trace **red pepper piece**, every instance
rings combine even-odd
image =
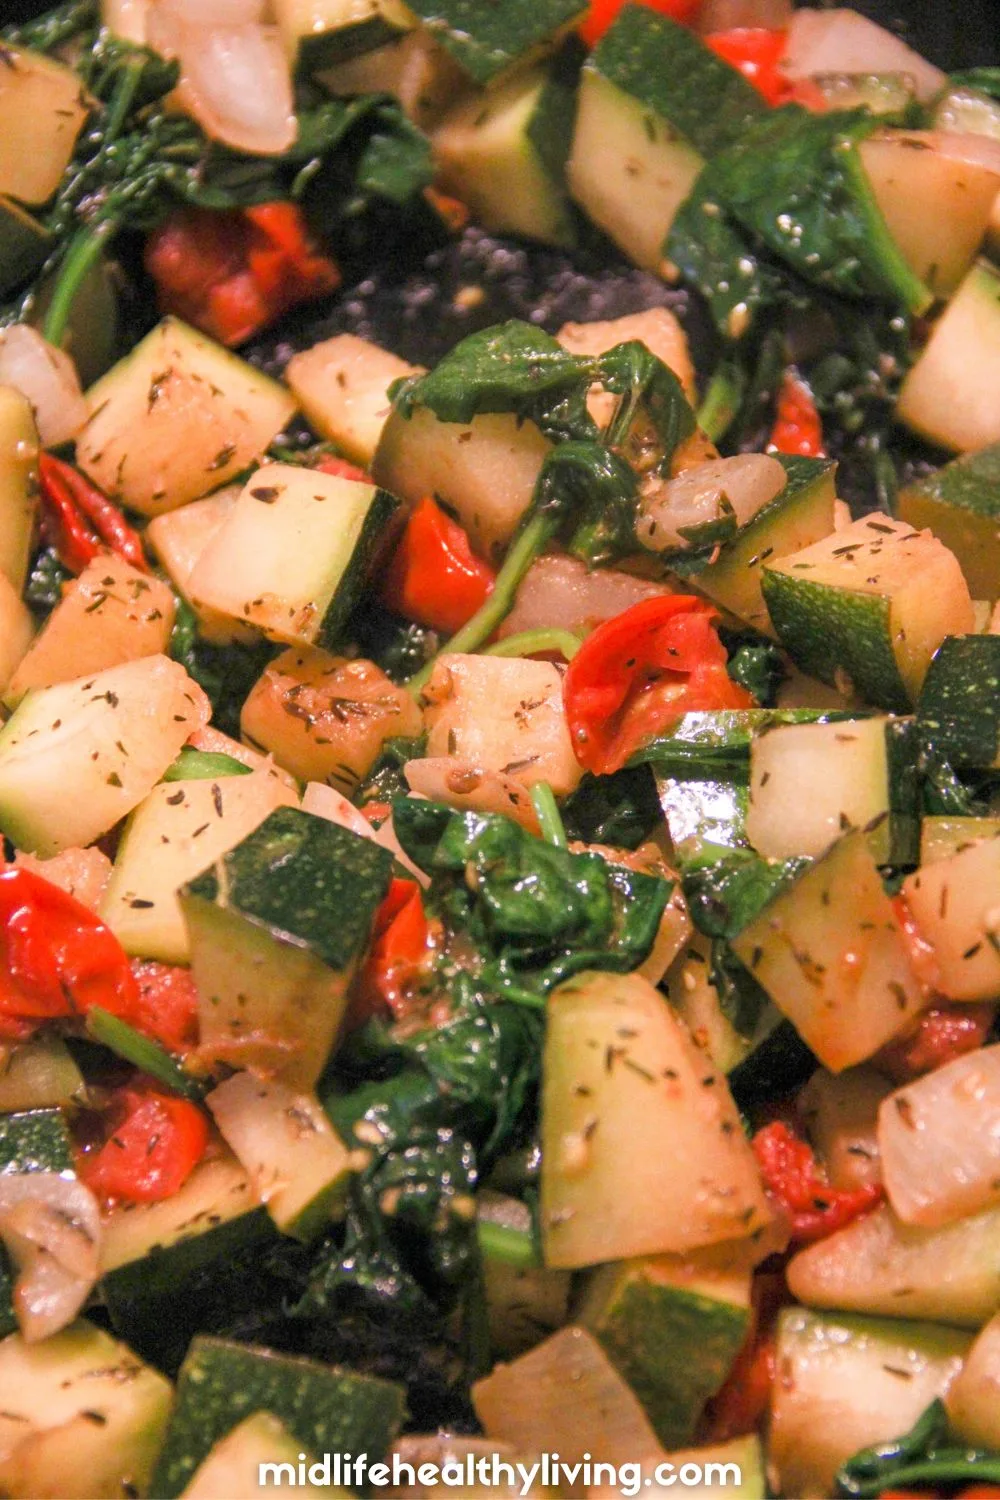
[[[616,18],[626,0],[591,0],[589,11],[577,30],[588,47],[593,47]],[[650,8],[682,24],[690,23],[698,11],[700,0],[641,0]]]
[[[128,959],[114,934],[91,910],[48,881],[25,868],[15,867],[0,872],[0,1016],[20,1022],[85,1014],[95,1004],[131,1022],[137,1009],[138,989]]]
[[[776,418],[768,446],[772,450],[791,455],[824,457],[822,423],[814,401],[807,385],[791,372],[786,372],[777,400]]]
[[[826,1181],[808,1144],[797,1137],[784,1121],[774,1121],[756,1132],[752,1141],[752,1147],[768,1194],[788,1217],[793,1240],[801,1243],[823,1239],[875,1206],[885,1195],[880,1183],[850,1190],[835,1188]]]
[[[693,596],[673,595],[644,600],[601,624],[585,641],[570,665],[564,683],[564,700],[574,751],[581,764],[596,774],[608,774],[622,767],[634,751],[686,711],[752,707],[755,699],[727,675],[727,654],[715,630],[716,610]]]
[[[102,1198],[132,1202],[154,1202],[174,1196],[204,1155],[209,1136],[205,1115],[190,1101],[150,1091],[124,1090],[121,1105],[123,1117],[97,1152],[82,1159],[79,1169],[85,1184]]]
[[[141,537],[125,520],[119,508],[71,465],[43,451],[39,461],[39,475],[43,504],[54,517],[56,534],[55,540],[63,563],[74,572],[80,572],[105,546],[141,571],[149,571]]]
[[[473,554],[466,532],[429,497],[421,500],[411,514],[382,581],[380,596],[388,608],[418,623],[450,635],[455,633],[475,614],[493,590],[495,578],[494,570]]]
[[[767,1414],[775,1372],[775,1326],[779,1310],[791,1301],[783,1272],[758,1272],[753,1279],[750,1330],[724,1384],[707,1405],[701,1438],[703,1443],[718,1444],[756,1430]]]
[[[410,1008],[413,986],[420,977],[429,955],[429,926],[423,907],[420,889],[415,881],[394,877],[387,895],[376,914],[373,926],[373,939],[359,983],[360,1008],[367,1016],[388,1009],[396,1020],[402,1019]]]
[[[793,96],[793,87],[780,71],[780,64],[787,48],[787,32],[781,28],[777,30],[760,27],[738,27],[727,31],[712,33],[704,37],[705,44],[721,59],[738,71],[762,96],[773,107],[789,102]]]
[[[138,1029],[155,1038],[172,1051],[181,1052],[194,1045],[197,1039],[198,995],[190,969],[149,960],[133,959],[131,969],[139,990],[132,1023]]]

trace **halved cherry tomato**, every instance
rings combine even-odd
[[[134,959],[131,966],[138,988],[137,1004],[130,1022],[138,1029],[160,1041],[170,1050],[180,1052],[194,1045],[197,1039],[198,995],[190,969],[151,960]]]
[[[484,603],[494,587],[495,574],[487,564],[473,554],[466,532],[430,498],[421,499],[411,514],[381,583],[381,598],[388,608],[418,623],[450,635],[460,629]]]
[[[776,417],[769,442],[769,449],[786,454],[813,457],[824,457],[822,423],[811,393],[807,385],[791,372],[786,372],[778,395]]]
[[[150,1091],[125,1089],[119,1107],[122,1117],[102,1146],[93,1154],[83,1157],[78,1170],[86,1185],[103,1198],[133,1202],[153,1202],[175,1195],[203,1156],[210,1136],[204,1114],[190,1101]]]
[[[787,33],[784,29],[775,30],[759,27],[738,27],[727,31],[712,33],[704,37],[705,44],[721,59],[738,71],[761,94],[768,104],[775,106],[789,102],[793,96],[793,86],[780,72],[780,64],[787,48]]]
[[[776,1120],[758,1130],[752,1140],[752,1148],[768,1194],[788,1217],[794,1242],[810,1242],[826,1237],[872,1208],[885,1196],[880,1183],[850,1190],[835,1188],[826,1181],[808,1144],[797,1137],[784,1121]]]
[[[176,313],[227,345],[239,344],[296,304],[331,293],[340,283],[340,273],[334,262],[320,252],[312,240],[299,206],[291,202],[279,201],[234,210],[216,211],[185,207],[177,210],[146,242],[145,267],[156,283],[161,310]]]
[[[577,29],[587,46],[593,47],[614,21],[626,0],[591,0],[588,13]],[[648,7],[682,24],[688,24],[697,13],[701,0],[640,0]]]
[[[20,1023],[83,1014],[96,1005],[131,1021],[138,1003],[138,987],[127,956],[111,930],[87,907],[50,882],[26,868],[16,867],[0,871],[0,1017]]]
[[[574,751],[579,762],[595,774],[608,774],[620,768],[637,748],[687,711],[751,707],[755,699],[727,675],[727,654],[715,630],[717,612],[704,601],[692,596],[672,595],[644,600],[602,624],[588,637],[570,665],[564,683],[564,701]]]
[[[416,881],[395,877],[374,919],[372,944],[358,984],[358,1005],[351,1019],[356,1023],[387,1008],[397,1020],[405,1015],[409,1007],[413,985],[420,975],[429,955],[429,926],[423,907],[420,889]]]

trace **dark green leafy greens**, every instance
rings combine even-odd
[[[240,714],[244,701],[267,664],[279,648],[266,641],[249,644],[235,642],[224,646],[205,641],[199,633],[197,618],[185,600],[177,595],[175,624],[170,638],[169,652],[201,686],[212,703],[212,722],[216,728],[236,739],[240,738]]]
[[[946,1407],[938,1397],[924,1412],[910,1431],[899,1438],[861,1450],[845,1463],[836,1476],[836,1495],[868,1500],[889,1490],[900,1491],[927,1485],[933,1494],[959,1486],[1000,1484],[1000,1452],[954,1443],[950,1435]]]

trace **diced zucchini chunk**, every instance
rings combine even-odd
[[[733,950],[815,1054],[833,1073],[866,1059],[911,1023],[924,1004],[921,989],[909,966],[906,946],[863,832],[847,834],[766,906],[760,915],[733,940]]]
[[[928,1228],[903,1224],[886,1205],[881,1205],[834,1234],[798,1252],[788,1265],[789,1286],[796,1298],[807,1305],[893,1317],[911,1317],[978,1329],[1000,1302],[1000,1209],[994,1208],[942,1227]]]
[[[30,403],[22,393],[10,386],[0,385],[0,571],[19,595],[26,581],[37,509],[39,439]]]
[[[31,613],[5,575],[0,572],[0,691],[6,688],[19,665],[29,650],[35,630],[35,623]]]
[[[403,6],[396,0],[273,0],[273,12],[289,61],[310,71],[361,54],[386,43],[411,23]]]
[[[205,1100],[221,1133],[249,1173],[256,1197],[265,1204],[278,1229],[306,1241],[322,1231],[342,1204],[351,1171],[349,1152],[313,1095],[296,1093],[283,1085],[255,1078],[248,1072],[238,1072],[217,1087]]]
[[[994,397],[1000,378],[1000,271],[982,259],[969,271],[931,331],[930,338],[903,382],[896,408],[897,418],[923,437],[954,452],[969,452],[1000,441],[1000,408]]]
[[[778,636],[802,670],[834,685],[846,678],[866,701],[904,714],[918,695],[933,654],[947,635],[970,633],[975,625],[971,597],[957,560],[930,532],[915,532],[903,522],[870,514],[799,552],[764,564],[763,593]]]
[[[965,455],[900,490],[897,511],[900,518],[917,529],[929,528],[957,557],[974,598],[995,600],[1000,593],[1000,448],[999,444]]]
[[[583,772],[573,752],[562,697],[562,674],[554,664],[525,658],[506,658],[454,653],[440,656],[422,696],[428,729],[427,756],[454,755],[481,768],[506,773],[527,786],[546,780],[557,795],[567,794],[578,784]]]
[[[295,411],[295,400],[286,389],[213,341],[173,317],[166,318],[86,393],[90,417],[77,443],[77,457],[82,468],[102,489],[144,515],[153,516],[180,506],[221,486],[261,456]]]
[[[235,506],[242,487],[238,485],[229,485],[207,497],[154,517],[144,534],[174,586],[197,615],[200,634],[208,641],[222,646],[237,641],[252,642],[260,637],[254,627],[208,606],[196,606],[190,597],[189,583],[196,564]]]
[[[886,130],[861,142],[858,149],[877,203],[891,235],[909,266],[938,298],[946,298],[954,291],[974,261],[988,225],[993,203],[1000,188],[1000,176],[986,165],[970,163],[940,145],[934,132]]]
[[[90,844],[136,807],[173,761],[187,738],[209,718],[209,704],[201,689],[178,664],[160,654],[27,694],[0,734],[0,827],[20,847],[43,856]]]
[[[707,1399],[716,1393],[728,1375],[750,1328],[750,1268],[728,1267],[709,1251],[687,1257],[651,1256],[608,1265],[596,1273],[586,1290],[578,1320],[596,1336],[607,1354],[641,1402],[662,1446],[668,1449],[693,1440],[695,1426]]]
[[[614,319],[564,324],[557,334],[558,341],[573,354],[598,357],[620,343],[638,340],[676,374],[689,401],[694,404],[697,398],[694,367],[685,330],[676,315],[666,308],[654,307]],[[592,396],[587,404],[599,425],[605,426],[617,400],[611,393],[603,393],[599,398],[604,404],[595,410]]]
[[[177,893],[179,888],[252,832],[278,806],[297,805],[297,797],[273,767],[264,767],[244,776],[169,782],[157,785],[131,815],[118,848],[112,876],[101,905],[101,914],[128,953],[170,963],[188,963],[190,956],[188,936]]]
[[[312,647],[292,647],[270,663],[246,699],[241,714],[241,733],[250,744],[274,755],[279,764],[302,781],[324,781],[349,794],[370,771],[388,738],[419,736],[423,717],[412,695],[392,682],[374,663],[363,659],[344,659]]]
[[[543,1070],[541,1215],[544,1256],[548,1266],[575,1268],[641,1255],[686,1251],[728,1239],[747,1239],[766,1228],[771,1216],[724,1077],[694,1043],[664,997],[640,977],[590,973],[566,982],[550,995]]]
[[[429,408],[418,407],[408,419],[394,409],[385,423],[371,469],[376,481],[413,505],[429,494],[454,511],[477,549],[484,557],[496,559],[510,540],[532,498],[537,477],[551,446],[534,424],[507,413],[480,415],[468,423],[442,423]]]
[[[919,862],[922,867],[960,852],[967,847],[982,840],[1000,837],[1000,817],[948,816],[928,816],[923,819],[921,829],[920,857]]]
[[[946,761],[955,769],[987,770],[1000,766],[1000,636],[989,633],[947,637],[931,661],[917,707],[917,730],[921,748],[927,755]]]
[[[468,205],[476,221],[494,232],[513,234],[559,246],[571,246],[577,238],[564,185],[554,177],[535,143],[535,128],[548,84],[548,71],[542,67],[522,72],[486,93],[460,98],[433,134],[434,155],[442,187]]]
[[[1000,839],[987,837],[922,867],[904,881],[903,892],[909,909],[925,941],[933,948],[936,968],[935,985],[941,994],[953,1000],[991,999],[1000,994]]]
[[[63,1039],[55,1034],[43,1035],[20,1044],[11,1052],[0,1076],[0,1111],[26,1111],[83,1102],[86,1096],[84,1080]]]
[[[89,1323],[80,1321],[37,1344],[26,1344],[18,1333],[0,1342],[0,1387],[3,1391],[4,1416],[12,1419],[24,1436],[7,1450],[6,1433],[0,1439],[0,1488],[10,1496],[59,1496],[69,1500],[110,1500],[131,1493],[145,1493],[171,1408],[172,1387],[164,1376],[144,1364],[132,1351]]]
[[[393,859],[388,850],[337,825],[294,808],[281,808],[182,890],[181,905],[188,928],[193,976],[198,990],[201,1045],[205,1057],[255,1066],[300,1091],[312,1089],[327,1059],[346,1006],[347,989],[368,940],[372,919],[387,890]]]
[[[165,1500],[178,1497],[215,1445],[247,1416],[265,1410],[279,1419],[308,1454],[368,1454],[370,1463],[382,1458],[396,1434],[406,1411],[404,1387],[372,1376],[223,1339],[199,1337],[193,1341],[178,1378],[176,1398],[149,1492]]]
[[[427,28],[451,55],[472,81],[480,85],[493,84],[510,70],[522,67],[550,48],[582,15],[586,7],[583,0],[504,0],[502,7],[463,0],[407,0],[406,9]]]
[[[750,784],[746,826],[749,841],[763,857],[778,859],[794,855],[818,856],[848,829],[868,830],[873,855],[880,864],[892,862],[891,820],[895,799],[891,782],[888,737],[892,721],[879,717],[823,723],[778,725],[753,737],[750,754]]]
[[[293,465],[269,464],[258,470],[245,486],[236,503],[199,557],[187,583],[196,608],[209,608],[240,622],[250,623],[274,640],[304,645],[335,643],[373,568],[389,542],[402,511],[393,496],[369,484]]]
[[[320,76],[323,84],[334,96],[345,97],[375,93],[387,94],[398,100],[405,115],[424,131],[431,130],[460,92],[467,87],[465,76],[450,54],[437,42],[429,30],[418,28],[405,33],[398,33],[396,39],[377,49],[325,68]]]
[[[969,1444],[992,1449],[1000,1448],[1000,1314],[996,1314],[985,1326],[968,1353],[964,1366],[948,1393],[947,1404],[950,1421],[957,1435]]]
[[[175,616],[173,593],[163,581],[145,574],[111,552],[96,557],[68,587],[20,663],[4,694],[4,703],[13,708],[27,693],[133,661],[160,654],[167,650]]]
[[[834,1476],[842,1463],[860,1449],[908,1431],[934,1398],[945,1394],[958,1373],[970,1341],[969,1336],[952,1329],[907,1321],[821,1315],[802,1308],[787,1308],[780,1316],[775,1366],[781,1373],[774,1386],[769,1451],[781,1494],[818,1498],[832,1494]]]
[[[153,1202],[119,1205],[104,1220],[101,1248],[101,1268],[105,1278],[122,1267],[150,1256],[165,1256],[171,1248],[202,1237],[208,1232],[259,1210],[247,1171],[232,1156],[225,1154],[204,1161],[197,1166],[180,1189],[169,1198]]]
[[[286,1426],[269,1412],[259,1410],[241,1422],[217,1442],[184,1489],[181,1500],[247,1500],[270,1493],[269,1475],[274,1475],[274,1484],[290,1472],[300,1492],[326,1495],[331,1500],[350,1500],[351,1492],[326,1484],[322,1479],[299,1481],[300,1465],[304,1465],[304,1472],[322,1475],[325,1471],[289,1432]]]
[[[29,205],[45,204],[57,189],[71,158],[90,105],[78,73],[70,67],[37,52],[14,49],[4,45],[4,63],[0,75],[0,192]]]
[[[755,1433],[721,1443],[672,1451],[667,1454],[658,1453],[638,1465],[644,1492],[674,1494],[678,1477],[687,1465],[697,1466],[705,1477],[705,1482],[692,1487],[691,1493],[705,1500],[731,1500],[733,1485],[738,1485],[741,1500],[763,1500],[770,1495],[761,1440]],[[588,1489],[588,1500],[616,1500],[621,1492],[617,1485],[598,1484]],[[662,1470],[663,1463],[672,1464],[672,1469]]]
[[[39,220],[18,205],[13,199],[0,195],[0,295],[6,297],[22,286],[40,271],[52,249],[52,237]]]
[[[365,468],[370,466],[392,404],[386,392],[394,381],[420,372],[421,368],[354,334],[339,334],[293,356],[285,370],[286,379],[311,427],[322,437],[335,443],[349,459]]]
[[[595,1336],[581,1327],[568,1325],[526,1354],[508,1364],[498,1364],[489,1375],[472,1386],[472,1397],[478,1418],[489,1438],[504,1440],[523,1453],[558,1452],[563,1461],[574,1462],[589,1452],[595,1461],[622,1463],[657,1450],[657,1438],[636,1396],[612,1364]]]

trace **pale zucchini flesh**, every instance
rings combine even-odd
[[[44,205],[55,191],[72,156],[78,136],[90,107],[79,76],[73,69],[37,52],[4,47],[5,59],[0,75],[0,192],[28,205]]]
[[[420,368],[369,341],[352,334],[338,334],[292,356],[284,376],[310,425],[320,436],[334,442],[347,458],[366,469],[371,465],[391,404],[387,391],[394,381],[420,372]]]
[[[0,385],[0,571],[19,595],[26,580],[38,503],[38,463],[39,439],[31,407],[26,397],[12,387]]]
[[[896,408],[896,418],[923,437],[953,452],[970,452],[1000,440],[1000,408],[994,396],[1000,382],[1000,271],[983,259],[971,268],[931,331],[930,338],[903,382]]]

